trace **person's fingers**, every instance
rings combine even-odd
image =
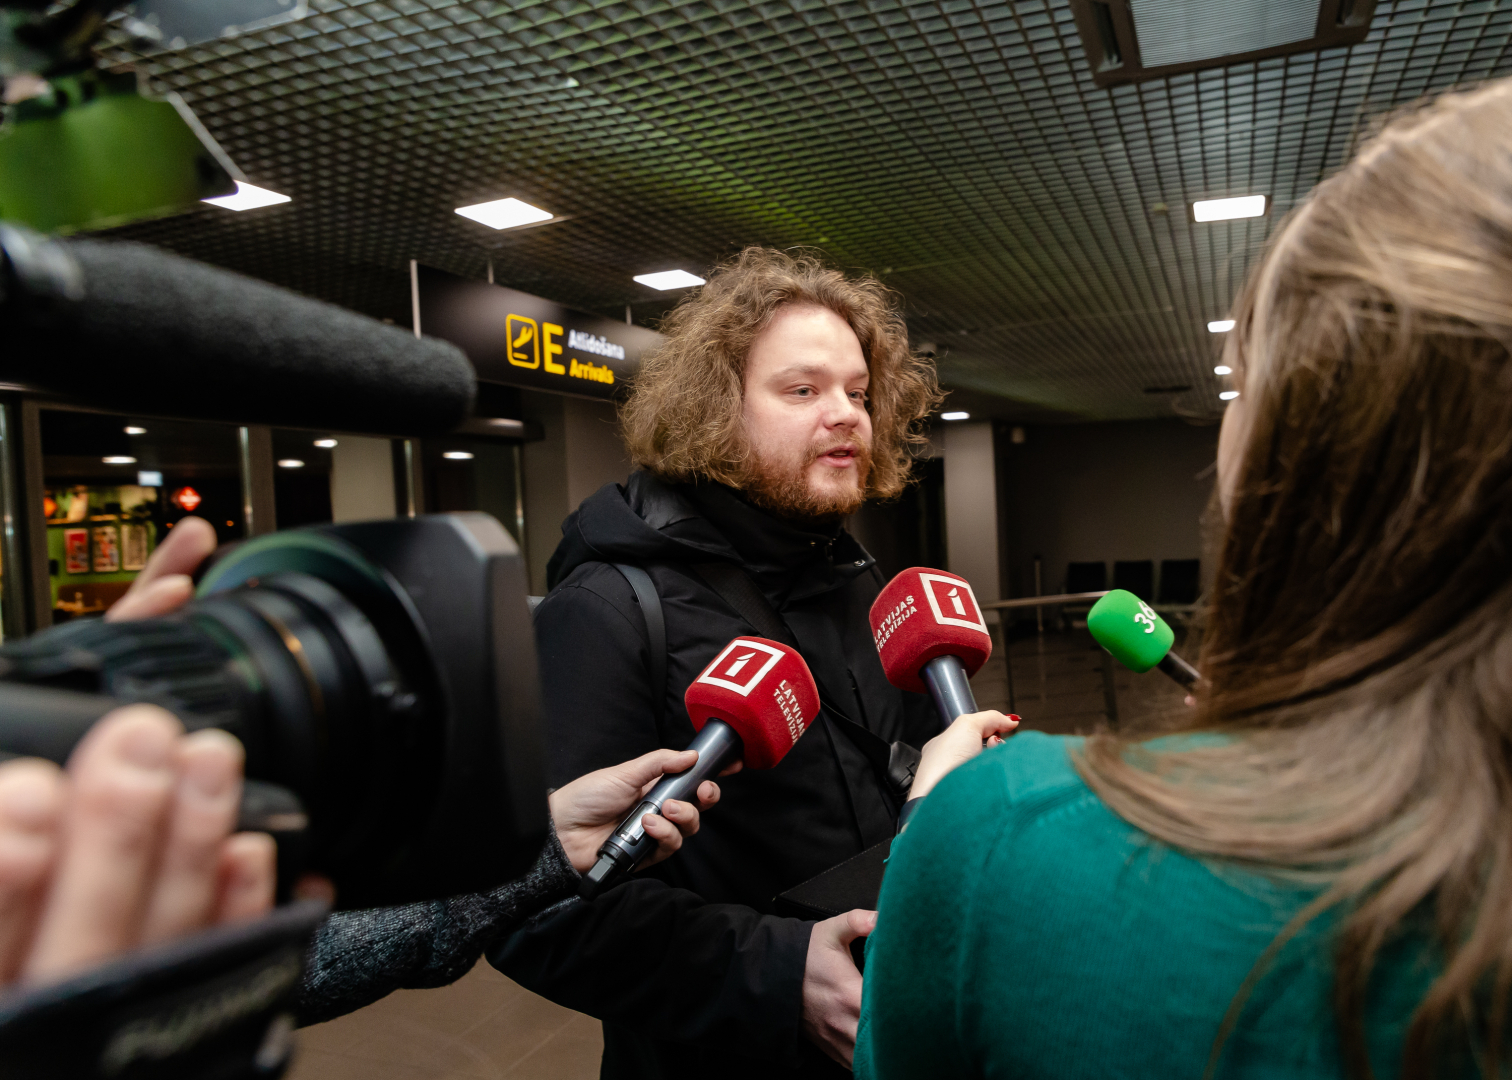
[[[168,575],[131,590],[107,611],[105,618],[109,621],[127,621],[150,618],[170,613],[181,607],[193,597],[194,589],[192,579],[186,575]]]
[[[662,807],[662,816],[671,822],[684,837],[694,836],[698,831],[700,826],[700,814],[698,809],[691,804],[680,800],[668,800]]]
[[[329,878],[318,874],[308,873],[301,876],[295,883],[292,890],[293,898],[297,900],[321,900],[332,905],[336,902],[337,894],[334,884]]]
[[[741,772],[744,766],[743,760],[737,759],[734,763],[724,768],[718,775],[722,777]]]
[[[162,611],[142,611],[141,598],[164,579],[190,576],[216,548],[216,535],[213,527],[202,518],[186,517],[179,521],[153,554],[124,597],[106,613],[106,620],[141,618]],[[163,594],[157,594],[160,601]]]
[[[649,866],[668,858],[680,850],[683,840],[683,834],[678,827],[661,815],[655,814],[643,815],[642,822],[645,832],[657,841],[657,848],[642,862],[641,867]]]
[[[853,909],[820,924],[825,927],[834,944],[847,948],[852,940],[869,935],[876,923],[876,911],[861,909]]]
[[[73,752],[68,767],[69,798],[62,825],[63,847],[43,907],[32,947],[20,973],[28,981],[58,979],[134,946],[139,941],[143,913],[176,782],[174,753],[181,726],[173,716],[154,706],[139,705],[117,710],[96,724]]]
[[[54,764],[36,759],[23,759],[0,765],[0,987],[13,980],[24,959],[50,871],[56,855],[65,784],[60,770]]]
[[[704,781],[698,788],[696,794],[698,801],[698,809],[706,810],[717,804],[722,794],[718,785],[712,781]]]
[[[212,921],[216,925],[257,918],[267,913],[273,906],[276,882],[276,845],[272,837],[265,833],[244,832],[227,837],[219,847],[219,894],[216,898]],[[328,880],[314,875],[307,875],[313,888],[323,884],[329,895],[316,897],[334,902],[334,889]],[[296,896],[301,899],[312,897]]]
[[[979,712],[963,716],[957,719],[956,724],[966,723],[969,728],[975,731],[984,739],[992,735],[1007,735],[1019,726],[1020,718],[1015,714],[1006,714],[993,710],[984,710]]]
[[[220,882],[222,847],[235,825],[239,805],[244,754],[240,742],[224,731],[206,728],[180,741],[177,751],[178,778],[169,819],[168,832],[148,902],[141,935],[143,945],[163,941],[203,928],[214,918]]]
[[[697,762],[697,751],[687,750],[677,751],[662,749],[644,755],[606,770],[639,790],[642,795],[665,774],[685,772]]]

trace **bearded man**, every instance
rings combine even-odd
[[[785,623],[826,695],[826,708],[776,768],[726,778],[720,808],[675,859],[588,902],[572,902],[536,919],[488,953],[494,965],[530,989],[604,1021],[603,1078],[846,1076],[859,1013],[861,979],[847,947],[871,929],[872,913],[855,911],[818,924],[770,914],[774,896],[894,834],[898,805],[851,725],[860,724],[882,743],[921,745],[940,729],[929,700],[897,691],[884,678],[868,624],[868,609],[885,581],[870,556],[840,525],[866,499],[896,496],[908,480],[919,423],[940,400],[932,366],[909,352],[906,330],[889,291],[873,280],[850,280],[813,260],[753,247],[720,270],[665,320],[666,341],[643,365],[621,417],[636,470],[625,485],[607,485],[569,517],[549,569],[552,589],[535,614],[553,785],[656,748],[684,748],[695,735],[683,704],[683,691],[733,636],[757,633],[717,585],[738,567]],[[614,564],[643,568],[656,588],[665,626],[665,675],[656,678],[659,650],[629,579]]]

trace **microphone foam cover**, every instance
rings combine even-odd
[[[748,769],[773,768],[796,742],[819,712],[819,693],[808,667],[798,652],[780,643],[757,637],[742,637],[732,640],[688,688],[685,694],[685,706],[696,730],[700,731],[711,718],[729,724],[743,739],[743,762]]]
[[[1099,644],[1125,666],[1138,673],[1143,673],[1161,661],[1170,650],[1174,641],[1174,633],[1165,621],[1146,603],[1127,590],[1113,590],[1096,602],[1088,614],[1088,629]]]
[[[926,567],[913,567],[898,574],[881,592],[870,609],[870,622],[886,677],[896,688],[919,693],[928,692],[919,674],[924,665],[941,655],[954,655],[962,661],[969,675],[974,675],[991,655],[992,643],[982,613],[968,582],[959,576]]]
[[[82,271],[84,295],[45,318],[9,317],[0,375],[114,411],[395,435],[426,435],[448,432],[468,417],[475,393],[475,374],[459,348],[272,285],[137,243],[69,238],[57,241]]]

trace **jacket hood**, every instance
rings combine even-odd
[[[775,585],[782,594],[793,589],[809,595],[847,582],[874,563],[869,554],[838,525],[825,531],[785,522],[747,503],[734,490],[715,483],[671,484],[643,471],[635,471],[625,485],[608,484],[590,496],[563,523],[563,538],[548,564],[548,588],[554,587],[577,567],[588,562],[625,563],[642,566],[654,562],[695,563],[723,561],[744,565],[764,586]]]

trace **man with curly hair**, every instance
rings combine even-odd
[[[753,587],[797,643],[826,696],[819,719],[776,768],[728,777],[720,808],[676,858],[596,898],[555,909],[513,934],[489,953],[493,964],[528,988],[604,1021],[604,1078],[846,1076],[859,1012],[861,981],[848,945],[871,930],[871,912],[851,912],[817,924],[771,915],[773,896],[893,835],[898,806],[875,748],[900,741],[918,748],[940,728],[927,699],[891,688],[883,675],[866,616],[885,579],[841,522],[868,498],[893,498],[907,483],[922,420],[940,398],[930,362],[912,355],[894,296],[874,279],[849,279],[812,258],[752,247],[723,267],[666,319],[664,344],[644,362],[621,416],[636,473],[588,498],[568,520],[548,572],[552,589],[536,614],[553,785],[657,747],[682,748],[695,736],[682,702],[684,689],[732,637],[759,631],[730,598],[730,588]],[[665,646],[655,639],[629,578],[619,565],[647,572],[664,615]]]

